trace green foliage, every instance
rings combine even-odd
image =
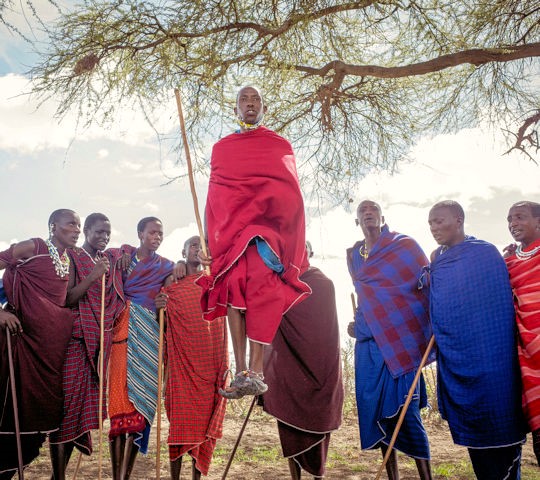
[[[540,0],[425,0],[346,1],[326,0],[204,0],[145,2],[134,0],[84,0],[78,7],[61,15],[57,23],[49,28],[49,47],[41,54],[41,63],[32,70],[37,95],[60,98],[59,115],[75,109],[87,123],[113,121],[116,110],[141,105],[148,113],[172,104],[173,88],[181,88],[191,139],[197,146],[229,129],[236,88],[244,84],[260,84],[270,111],[265,123],[289,137],[302,158],[301,169],[305,184],[333,195],[339,201],[347,201],[350,187],[369,170],[392,169],[419,136],[452,131],[486,121],[501,122],[510,129],[540,107],[539,89],[530,82],[538,72],[540,20]],[[198,154],[198,166],[205,164],[204,154]]]

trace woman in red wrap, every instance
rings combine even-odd
[[[260,395],[268,389],[263,380],[263,363],[264,345],[271,343],[284,313],[311,293],[309,286],[298,278],[309,267],[305,252],[305,229],[304,206],[297,175],[294,154],[290,143],[273,131],[261,125],[266,108],[260,93],[256,88],[249,86],[239,90],[235,109],[240,125],[240,131],[224,137],[213,146],[211,168],[206,208],[206,221],[209,250],[211,254],[211,275],[201,276],[197,283],[203,288],[201,304],[205,319],[209,320],[228,315],[237,373],[230,386],[220,392],[227,398],[239,398],[245,395]],[[250,346],[249,369],[246,360],[247,338]],[[203,264],[209,260],[202,258]]]
[[[522,399],[524,412],[533,437],[533,447],[537,460],[540,466],[540,204],[533,202],[523,201],[515,204],[510,208],[507,219],[510,232],[519,245],[507,250],[506,263],[508,268],[515,301],[516,317],[519,335],[518,351],[523,387]]]
[[[7,339],[7,328],[11,337],[23,460],[25,466],[31,463],[39,454],[39,450],[47,434],[58,429],[62,419],[63,407],[62,370],[66,348],[71,337],[73,321],[70,309],[65,307],[70,262],[66,249],[76,245],[80,232],[80,218],[73,210],[61,209],[53,212],[49,219],[49,239],[34,238],[13,245],[7,250],[0,253],[0,270],[5,270],[3,281],[8,301],[7,309],[0,311],[0,398],[7,399],[0,404],[0,480],[9,479],[17,472],[18,463],[13,405],[9,379]]]

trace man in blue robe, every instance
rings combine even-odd
[[[525,439],[525,425],[521,409],[521,387],[517,353],[515,316],[509,276],[503,259],[493,244],[464,235],[464,211],[456,201],[443,201],[434,205],[429,214],[429,225],[434,238],[440,246],[431,256],[430,275],[430,311],[437,352],[439,409],[443,418],[447,419],[454,443],[467,447],[475,474],[479,480],[515,480],[520,478],[521,445]]]
[[[384,456],[393,433],[401,410],[431,336],[428,312],[428,298],[427,291],[418,290],[418,282],[423,268],[429,261],[416,242],[408,236],[390,231],[384,220],[380,205],[367,199],[358,205],[356,222],[361,228],[365,238],[347,250],[348,267],[358,296],[358,307],[355,313],[355,323],[350,325],[349,334],[356,338],[355,353],[356,392],[361,444],[363,449],[381,448]],[[420,416],[420,409],[428,404],[423,376],[415,391],[396,440],[395,448],[416,459],[420,480],[431,480],[428,439]],[[386,466],[389,480],[399,479],[396,454],[393,448]]]

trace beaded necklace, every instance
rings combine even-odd
[[[364,259],[365,262],[367,260],[369,255],[369,251],[366,248],[365,244],[364,244],[359,248],[359,252],[360,256]]]
[[[523,251],[521,243],[516,249],[515,253],[517,258],[521,260],[525,260],[530,258],[534,256],[539,250],[540,252],[540,245],[529,251]]]
[[[241,128],[242,128],[245,130],[253,130],[259,127],[262,123],[264,119],[264,115],[257,123],[253,124],[246,123],[239,119],[237,119],[237,121]]]
[[[83,247],[81,247],[82,251],[89,257],[91,261],[95,264],[96,262],[95,258],[91,256],[87,250]]]
[[[62,278],[69,274],[70,260],[65,250],[60,257],[58,250],[51,240],[47,239],[45,242],[48,248],[49,254],[52,260],[53,266],[54,264],[56,274]]]

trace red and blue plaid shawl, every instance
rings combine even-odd
[[[378,240],[372,249],[365,262],[358,251],[365,241],[358,242],[351,248],[347,250],[347,260],[349,269],[358,297],[358,306],[356,315],[362,315],[370,329],[391,374],[396,377],[414,370],[418,367],[431,336],[431,329],[429,319],[429,310],[428,291],[418,290],[418,281],[424,266],[428,264],[428,260],[416,241],[405,235],[393,232],[385,225]]]

